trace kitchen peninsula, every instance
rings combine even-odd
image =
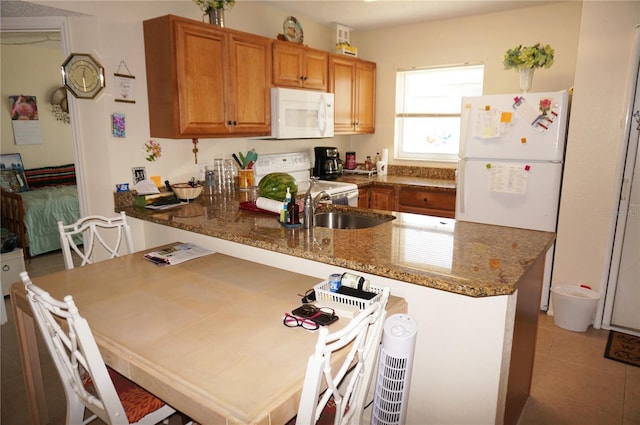
[[[221,253],[325,279],[333,272],[354,271],[370,279],[373,284],[390,286],[392,294],[403,297],[408,302],[408,314],[418,322],[418,337],[412,375],[407,424],[516,423],[529,393],[534,354],[538,311],[545,254],[555,239],[552,233],[485,225],[406,213],[393,213],[395,220],[372,228],[355,230],[335,230],[317,227],[313,229],[288,229],[280,226],[274,215],[239,209],[238,192],[203,194],[193,203],[158,213],[134,207],[131,194],[115,194],[115,211],[124,210],[144,233],[145,246],[155,246],[177,240],[192,242]]]

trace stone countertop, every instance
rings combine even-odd
[[[372,228],[352,230],[335,230],[319,227],[311,229],[290,229],[280,225],[275,214],[240,209],[240,203],[247,194],[236,191],[229,193],[202,194],[195,202],[159,212],[133,206],[133,196],[129,193],[114,193],[115,212],[123,211],[131,217],[268,250],[423,286],[474,297],[496,296],[512,294],[517,288],[520,280],[529,267],[549,249],[555,238],[555,233],[480,224],[406,213],[392,213],[394,220]],[[371,211],[365,212],[354,207],[331,206],[327,209],[341,209],[369,215]]]

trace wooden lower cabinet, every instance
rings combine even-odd
[[[359,189],[359,194],[358,205],[360,208],[375,209],[393,211],[395,210],[395,201],[396,197],[395,194],[396,190],[395,186],[386,185],[384,186],[378,186],[374,185]]]
[[[403,212],[435,216],[446,218],[455,218],[455,213],[456,193],[452,190],[440,190],[426,187],[422,188],[399,185],[374,185],[370,186],[359,188],[358,208],[363,208]]]
[[[359,188],[358,192],[358,207],[368,209],[370,201],[369,200],[369,189],[368,187],[366,188]]]
[[[435,189],[406,187],[400,187],[398,194],[398,211],[436,216],[448,218],[454,218],[455,214],[455,210],[456,196],[455,191],[444,191]]]

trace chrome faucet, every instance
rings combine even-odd
[[[331,198],[329,194],[325,191],[322,191],[315,196],[315,198],[311,196],[311,191],[314,184],[318,179],[314,177],[310,177],[310,186],[305,194],[304,201],[304,218],[303,222],[304,228],[310,228],[314,227],[314,216],[317,208],[319,204],[322,200],[330,200]]]

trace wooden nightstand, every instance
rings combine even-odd
[[[20,247],[10,252],[1,254],[0,255],[2,291],[3,296],[9,295],[9,289],[13,283],[20,281],[19,273],[25,270],[25,266],[23,254],[23,251]]]

